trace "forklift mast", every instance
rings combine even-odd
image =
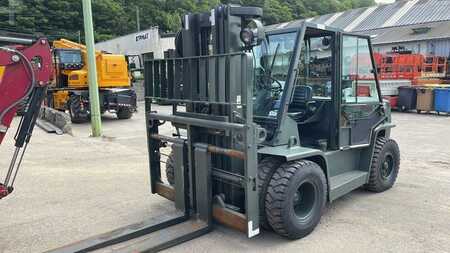
[[[222,5],[206,13],[185,15],[182,22],[183,27],[176,39],[176,58],[145,61],[146,99],[146,108],[149,131],[148,138],[152,192],[167,197],[167,192],[173,191],[176,207],[189,213],[197,213],[209,223],[213,212],[215,219],[232,226],[246,233],[251,237],[259,233],[259,218],[257,198],[256,175],[257,156],[256,152],[257,142],[265,138],[265,129],[257,128],[253,121],[253,56],[250,50],[264,39],[261,22],[262,12],[261,8]],[[161,182],[160,148],[170,142],[175,153],[175,185],[173,190]],[[174,138],[160,135],[158,128],[161,121],[169,121],[180,131],[187,133]],[[173,105],[172,116],[152,112],[151,105],[153,99],[164,100]],[[185,103],[185,110],[179,108],[178,103]],[[233,224],[229,218],[240,221]],[[243,213],[247,215],[236,215]]]

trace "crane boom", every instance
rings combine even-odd
[[[85,45],[81,44],[65,39],[61,39],[53,41],[53,47],[58,48],[74,49],[78,49],[84,53],[88,52],[87,51],[87,49]],[[101,54],[101,51],[97,50],[95,50],[96,55]]]

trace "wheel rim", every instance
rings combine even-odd
[[[392,174],[394,165],[394,159],[392,154],[389,153],[385,155],[384,161],[381,165],[381,175],[383,179],[389,179]]]
[[[295,214],[298,219],[303,220],[304,220],[310,217],[313,212],[316,196],[316,189],[315,185],[310,182],[303,182],[298,188],[294,196],[293,201],[293,205]]]

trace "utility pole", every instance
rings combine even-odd
[[[99,93],[97,76],[96,61],[94,42],[93,21],[92,17],[92,13],[91,0],[82,0],[83,8],[84,25],[85,35],[85,41],[87,50],[88,70],[88,79],[91,121],[92,137],[97,137],[101,136],[102,131],[101,120],[100,108],[99,103]]]
[[[136,6],[136,16],[137,30],[139,33],[140,29],[140,13],[139,8],[140,7]]]
[[[9,25],[14,26],[15,24],[15,9],[17,6],[17,2],[16,4],[15,0],[10,0],[8,1],[9,5]]]

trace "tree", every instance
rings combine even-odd
[[[283,2],[281,2],[278,0],[266,0],[263,5],[264,21],[269,24],[279,23],[288,21],[293,19],[294,14],[293,16],[292,10],[288,4]]]
[[[263,20],[265,24],[279,23],[295,19],[300,19],[353,8],[365,7],[375,4],[373,0],[144,0],[93,0],[92,4],[95,30],[95,36],[97,41],[105,40],[136,31],[136,8],[140,9],[140,24],[143,29],[157,26],[163,32],[174,32],[180,29],[181,17],[184,13],[208,11],[215,6],[221,3],[227,4],[231,3],[252,6],[258,6],[263,8],[264,14]],[[0,0],[0,29],[4,29],[27,33],[36,32],[41,32],[53,39],[62,37],[77,41],[79,36],[83,39],[83,21],[81,0]],[[9,20],[11,11],[14,12],[14,22],[10,23]],[[11,9],[10,3],[14,4]]]

